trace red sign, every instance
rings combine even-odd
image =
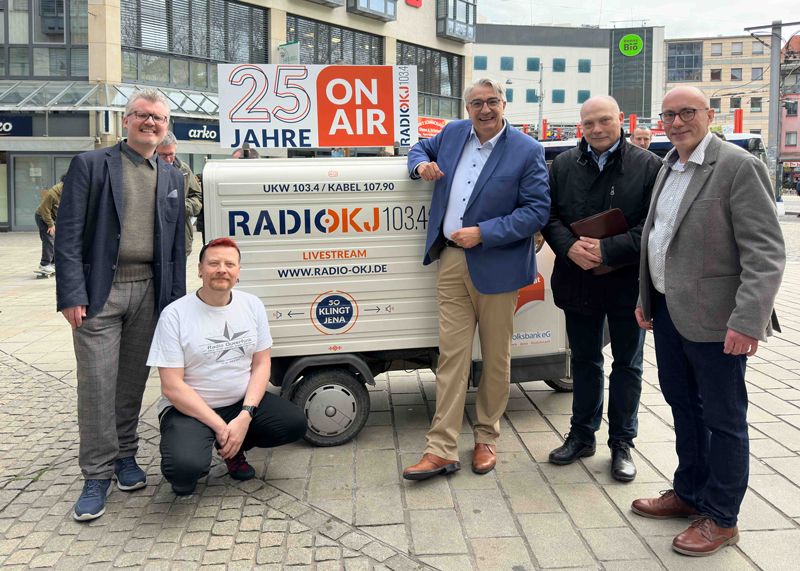
[[[420,138],[432,138],[441,131],[448,122],[448,120],[440,118],[424,117],[418,117],[418,133]]]
[[[422,0],[406,0],[406,4],[413,7],[420,8],[422,5]]]

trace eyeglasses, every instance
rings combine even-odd
[[[158,153],[158,156],[165,160],[172,158],[174,159],[176,157],[176,153]]]
[[[681,110],[677,113],[670,111],[660,113],[659,116],[665,124],[672,124],[678,115],[683,122],[688,122],[694,119],[697,111],[709,110],[709,108],[696,109],[694,108],[686,108]]]
[[[165,124],[168,120],[168,116],[158,114],[141,112],[139,111],[134,111],[130,113],[129,112],[128,117],[134,116],[138,120],[144,122],[148,120],[148,119],[152,119],[154,123],[159,124]]]
[[[476,99],[468,102],[468,106],[474,111],[480,111],[484,105],[488,105],[490,109],[496,109],[500,107],[502,103],[502,100],[498,98],[491,98],[487,100]]]

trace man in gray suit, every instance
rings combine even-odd
[[[757,158],[709,133],[714,114],[704,93],[693,87],[679,87],[668,92],[663,101],[661,115],[667,135],[675,148],[667,155],[655,186],[649,213],[643,229],[640,280],[640,302],[635,313],[641,328],[653,329],[661,390],[673,413],[678,461],[672,489],[657,498],[634,500],[632,510],[643,517],[662,518],[699,517],[671,543],[678,553],[695,556],[709,555],[738,541],[737,516],[748,483],[749,447],[746,416],[748,401],[745,383],[746,361],[772,331],[773,304],[781,282],[785,261],[785,251],[767,170]]]

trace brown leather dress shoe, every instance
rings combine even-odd
[[[719,526],[709,517],[701,517],[691,523],[690,527],[674,538],[672,545],[674,550],[682,554],[692,556],[710,556],[726,546],[735,544],[739,541],[738,527],[724,528]]]
[[[472,462],[472,471],[477,474],[484,474],[494,469],[496,464],[496,460],[495,445],[481,443],[475,444]]]
[[[430,453],[425,453],[419,463],[409,467],[403,471],[403,478],[409,480],[423,480],[441,474],[448,474],[460,470],[460,462],[446,459]]]
[[[682,518],[694,515],[699,515],[696,509],[678,497],[674,490],[668,490],[661,493],[659,498],[636,499],[631,506],[631,510],[640,516],[657,519]]]

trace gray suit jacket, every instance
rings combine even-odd
[[[666,254],[665,273],[666,299],[671,317],[679,333],[686,339],[696,342],[723,342],[729,328],[762,341],[771,333],[770,319],[785,265],[785,250],[767,170],[763,163],[739,147],[712,137],[706,149],[704,163],[696,169],[678,209],[673,236]],[[658,174],[648,215],[643,229],[640,272],[640,302],[646,319],[650,319],[652,289],[648,259],[648,239],[653,226],[655,209],[669,171],[665,165]]]

